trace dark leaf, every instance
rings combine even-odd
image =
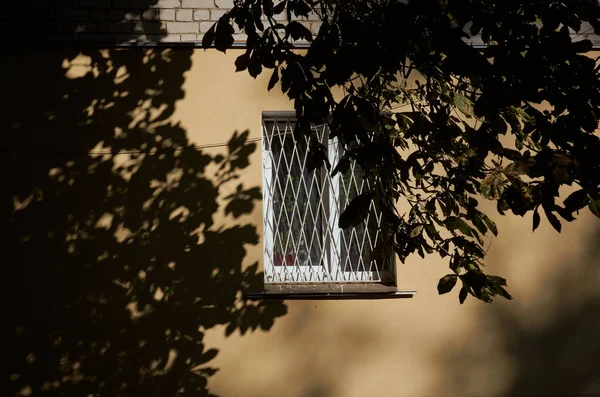
[[[263,11],[265,16],[268,17],[272,17],[274,12],[274,9],[273,0],[263,0]]]
[[[225,336],[229,336],[230,335],[237,329],[237,323],[232,321],[233,322],[229,323],[225,330]]]
[[[470,236],[472,236],[472,230],[470,226],[463,220],[461,218],[459,226],[459,230],[465,235]]]
[[[553,214],[551,210],[544,208],[546,216],[552,226],[559,232],[561,232],[561,224],[558,218]]]
[[[261,60],[258,54],[258,53],[255,52],[251,58],[250,58],[248,66],[248,71],[250,75],[254,78],[256,78],[262,71],[262,67]]]
[[[446,219],[444,223],[446,223],[445,224],[449,230],[454,230],[459,229],[464,235],[471,236],[472,234],[471,229],[467,223],[463,220],[460,218],[453,216],[451,216]]]
[[[572,44],[572,46],[573,50],[578,53],[585,53],[591,51],[593,48],[593,44],[590,40],[586,39],[584,40],[577,41]]]
[[[484,222],[479,214],[475,214],[473,217],[472,221],[474,225],[479,231],[480,233],[484,235],[487,233],[488,229]]]
[[[304,2],[308,0],[292,0],[288,2],[288,13],[291,9],[292,10],[296,16],[301,16],[308,17],[308,13],[310,10],[309,6]]]
[[[260,59],[263,66],[267,68],[272,69],[276,67],[277,56],[273,53],[262,53]]]
[[[368,213],[369,207],[371,203],[372,198],[370,193],[366,192],[358,196],[353,199],[346,208],[340,216],[339,223],[339,228],[345,229],[359,225],[366,217]]]
[[[303,39],[308,41],[312,41],[312,34],[310,30],[301,23],[296,21],[291,21],[286,27],[286,35],[292,36],[292,39],[297,40]]]
[[[410,236],[412,238],[417,237],[417,236],[421,235],[422,231],[423,231],[424,227],[423,225],[418,225],[412,229]]]
[[[198,372],[210,377],[217,373],[219,370],[218,368],[206,367],[198,370]]]
[[[467,289],[463,286],[460,291],[459,294],[459,300],[460,304],[463,304],[466,299],[468,295],[468,293]]]
[[[215,349],[209,349],[201,356],[195,364],[197,364],[196,365],[205,363],[213,359],[217,356],[219,350]]]
[[[202,41],[202,46],[205,50],[209,48],[211,48],[215,38],[215,32],[216,24],[215,22],[210,28],[204,35]]]
[[[473,115],[473,103],[466,97],[458,93],[454,93],[454,103],[456,107],[459,111],[467,116],[467,118],[471,118]]]
[[[572,212],[580,210],[588,204],[588,196],[586,190],[582,189],[577,191],[576,191],[571,194],[565,199],[563,203],[566,209]]]
[[[425,226],[425,231],[428,237],[433,241],[437,241],[441,239],[441,238],[438,231],[437,230],[434,225],[430,224],[429,224]]]
[[[538,227],[540,223],[540,216],[538,211],[538,207],[535,208],[533,215],[533,231],[535,231]]]
[[[279,72],[277,68],[275,68],[270,78],[267,89],[269,91],[276,85],[279,80]]]
[[[496,236],[498,235],[498,231],[496,225],[489,217],[484,214],[482,214],[482,218],[485,223],[490,231]]]
[[[476,36],[481,31],[482,27],[481,21],[479,20],[475,21],[474,21],[471,26],[470,29],[471,36]]]
[[[307,155],[306,164],[307,171],[310,173],[324,165],[330,168],[330,164],[328,158],[328,154],[326,149],[324,145],[320,143],[312,144]]]
[[[278,14],[282,13],[286,5],[288,0],[284,0],[274,6],[273,10],[273,14]]]
[[[483,196],[488,199],[492,200],[496,200],[500,198],[504,189],[505,181],[504,177],[502,173],[497,171],[493,171],[484,178],[480,186],[480,190]]]
[[[215,48],[220,51],[224,52],[231,47],[234,41],[233,37],[234,29],[229,22],[229,20],[221,16],[221,19],[217,22],[216,27],[216,36],[214,42]]]
[[[460,218],[453,216],[449,217],[444,221],[445,226],[450,230],[455,230],[459,228],[460,222]]]
[[[570,211],[565,208],[558,206],[556,206],[556,210],[559,215],[565,220],[569,222],[571,222],[575,220],[575,218],[572,214],[572,211]]]
[[[597,217],[600,218],[600,200],[594,200],[594,199],[590,197],[590,199],[588,207],[593,214]]]
[[[339,161],[338,163],[333,170],[331,174],[332,177],[341,172],[343,174],[347,172],[350,168],[351,164],[351,160],[348,155],[344,155]]]
[[[488,279],[496,284],[503,286],[506,286],[507,284],[506,280],[504,278],[497,276],[490,275],[486,277],[488,278]]]
[[[507,158],[514,161],[519,161],[521,158],[522,157],[520,152],[516,150],[505,148],[503,150],[503,155]],[[512,167],[513,169],[516,168],[514,165]]]
[[[250,58],[249,56],[249,52],[246,52],[236,58],[235,63],[236,68],[236,72],[245,70],[248,66]]]
[[[495,292],[499,295],[509,300],[512,300],[513,298],[504,288],[500,286],[496,286],[495,288]]]
[[[437,287],[439,295],[444,294],[445,294],[449,292],[453,289],[456,284],[458,277],[456,274],[450,274],[445,276],[440,279]]]

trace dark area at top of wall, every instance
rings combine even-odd
[[[0,32],[9,46],[18,45],[37,46],[41,44],[51,44],[55,45],[76,43],[87,44],[157,43],[200,42],[203,34],[227,9],[233,6],[233,0],[39,0],[35,1],[5,0],[0,6]]]

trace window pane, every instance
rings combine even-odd
[[[382,266],[388,259],[376,248],[380,248],[381,235],[379,230],[381,215],[372,202],[371,207],[365,221],[354,227],[342,230],[341,255],[341,267],[343,272],[351,272],[350,277],[355,277],[359,280],[368,281],[378,277],[377,270],[381,271]],[[339,184],[341,211],[345,209],[350,202],[359,195],[367,191],[369,186],[363,170],[357,163],[353,162],[349,170],[342,174],[339,179]]]
[[[263,121],[263,147],[265,247],[265,281],[270,283],[289,282],[380,282],[394,281],[391,250],[381,248],[381,214],[372,202],[367,219],[361,225],[345,230],[338,228],[339,216],[351,200],[368,189],[368,183],[363,171],[357,164],[353,163],[347,172],[332,177],[326,167],[308,173],[306,167],[308,151],[305,138],[298,143],[293,135],[294,123],[288,119],[277,118]],[[328,126],[313,127],[313,131],[321,142],[327,146],[330,163],[336,164],[343,150],[336,140],[328,140]]]
[[[279,160],[278,167],[272,170],[272,177],[275,187],[273,194],[273,213],[275,217],[275,236],[274,254],[277,258],[275,265],[287,264],[291,265],[290,260],[300,266],[317,266],[322,265],[321,261],[323,248],[322,233],[322,206],[319,205],[322,191],[321,180],[314,172],[309,173],[306,169],[305,162],[307,153],[305,146],[297,145],[289,129],[293,129],[293,125],[289,124],[287,130],[279,131],[279,137],[274,137],[271,148],[274,157]],[[281,261],[281,256],[286,257],[285,261]]]

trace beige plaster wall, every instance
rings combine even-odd
[[[600,224],[585,208],[576,222],[564,225],[562,234],[556,234],[544,219],[538,231],[531,233],[531,217],[495,216],[501,236],[490,241],[488,260],[489,272],[507,277],[514,300],[487,305],[469,298],[464,305],[459,305],[456,292],[438,297],[437,280],[449,271],[445,262],[436,257],[414,258],[398,266],[399,287],[418,290],[413,299],[380,301],[287,301],[288,314],[276,320],[271,330],[226,336],[224,327],[209,328],[204,344],[220,351],[208,365],[220,369],[209,381],[210,391],[221,396],[357,397],[402,396],[499,396],[600,395]],[[7,92],[16,94],[5,113],[3,130],[31,134],[32,139],[12,139],[5,144],[49,148],[89,148],[104,137],[109,141],[114,134],[104,126],[119,126],[120,131],[138,135],[145,127],[159,129],[163,119],[146,125],[132,123],[128,114],[107,106],[92,126],[86,122],[100,106],[96,99],[120,97],[122,109],[147,106],[136,99],[160,80],[172,85],[175,111],[167,121],[181,124],[177,132],[198,145],[226,142],[234,131],[250,130],[250,137],[260,137],[262,111],[292,109],[292,104],[276,89],[267,94],[268,73],[254,80],[245,73],[234,73],[233,59],[239,52],[233,49],[226,54],[210,51],[179,49],[183,52],[177,64],[162,53],[163,62],[154,61],[161,72],[159,80],[146,70],[146,54],[128,62],[128,51],[104,52],[99,58],[111,57],[116,67],[127,64],[129,68],[114,78],[135,80],[127,85],[128,97],[120,86],[113,87],[91,63],[71,50],[63,56],[50,53],[13,54],[17,67],[2,71],[8,84]],[[255,151],[241,179],[245,187],[261,186],[260,150]],[[256,246],[249,245],[244,264],[262,263],[262,241]],[[262,208],[257,208],[243,219],[255,225],[262,236]],[[34,195],[20,202],[7,198],[14,213],[41,199]],[[70,196],[87,203],[95,186],[84,185],[79,196]],[[215,229],[233,222],[221,212],[215,216]],[[5,175],[19,181],[11,159],[4,166]],[[54,167],[65,162],[46,155],[37,157]],[[54,230],[50,213],[47,219],[30,223]],[[36,175],[35,164],[22,163],[28,173]],[[70,97],[56,97],[66,83]],[[61,204],[68,209],[79,207],[76,201]],[[132,185],[130,195],[135,196],[140,188]],[[223,148],[206,149],[221,153]],[[494,215],[494,206],[485,204]],[[35,120],[28,128],[27,119]],[[12,121],[15,113],[20,122]]]
[[[436,257],[414,258],[398,266],[400,288],[414,288],[419,292],[411,300],[287,302],[289,313],[268,332],[258,331],[250,335],[225,337],[222,328],[209,331],[209,340],[222,350],[213,364],[221,369],[209,385],[218,394],[236,396],[417,396],[443,395],[478,396],[573,394],[600,394],[600,225],[586,209],[575,223],[566,225],[560,236],[545,221],[535,234],[531,234],[531,217],[495,216],[501,235],[490,241],[488,259],[489,273],[505,276],[515,299],[487,305],[469,298],[461,307],[455,293],[438,297],[436,287],[438,278],[448,273],[447,264]],[[188,130],[190,139],[200,144],[223,141],[233,130],[250,129],[252,138],[260,136],[261,111],[291,109],[291,103],[276,88],[270,93],[265,92],[269,74],[264,74],[254,80],[245,73],[234,73],[233,61],[238,52],[219,53],[195,51],[184,85],[186,97],[176,105],[174,116]],[[255,152],[243,181],[249,186],[261,186],[260,153]],[[261,245],[249,251],[248,264],[261,259]],[[262,230],[262,211],[258,207],[250,219]]]

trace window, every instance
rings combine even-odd
[[[297,142],[293,134],[295,120],[291,114],[280,112],[264,112],[263,117],[263,192],[265,284],[323,284],[332,283],[351,284],[395,284],[395,270],[392,250],[380,243],[384,240],[380,228],[382,216],[372,201],[366,220],[359,226],[343,230],[338,227],[339,216],[353,198],[368,189],[368,183],[357,163],[352,164],[348,171],[332,177],[325,167],[309,173],[306,167],[307,153],[307,141]],[[314,126],[314,130],[319,140],[327,146],[330,163],[335,165],[343,152],[336,139],[330,140],[327,126]]]

